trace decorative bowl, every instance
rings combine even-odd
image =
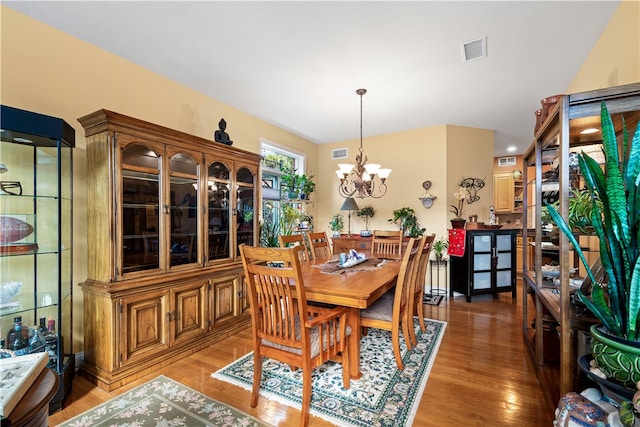
[[[17,296],[20,292],[22,287],[22,282],[14,281],[10,282],[5,282],[0,285],[0,303],[2,305],[11,303]]]

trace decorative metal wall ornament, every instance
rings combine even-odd
[[[484,179],[474,178],[463,178],[461,182],[460,182],[459,186],[465,188],[470,196],[467,199],[467,203],[471,204],[481,199],[476,193],[486,185]]]

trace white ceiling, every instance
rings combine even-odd
[[[179,1],[2,1],[3,4],[236,108],[320,144],[359,138],[359,98],[354,91],[362,86],[369,91],[363,100],[363,138],[370,136],[445,124],[495,129],[495,156],[507,155],[507,146],[517,145],[516,153],[523,153],[533,139],[534,113],[543,97],[565,92],[619,4],[615,1],[445,1],[311,2]],[[486,35],[488,57],[463,64],[460,43]],[[229,133],[233,136],[233,123],[228,124]]]

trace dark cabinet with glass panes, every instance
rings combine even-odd
[[[75,369],[75,355],[73,351],[72,309],[73,305],[73,247],[73,149],[75,145],[75,129],[62,119],[2,105],[0,110],[0,328],[5,348],[17,355],[40,352],[48,352],[48,367],[59,375],[59,388],[48,406],[51,412],[59,409],[70,392]]]
[[[115,389],[184,355],[205,347],[249,325],[248,305],[239,250],[241,244],[255,245],[258,228],[254,207],[259,199],[260,156],[256,154],[109,111],[100,110],[79,119],[85,130],[87,140],[88,236],[88,279],[81,285],[84,292],[85,361],[80,371],[82,375],[107,390]]]

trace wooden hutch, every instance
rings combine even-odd
[[[251,325],[238,246],[243,243],[254,245],[258,238],[257,216],[254,210],[259,200],[260,155],[105,110],[100,110],[79,119],[87,137],[88,278],[81,286],[84,293],[84,362],[80,374],[107,390],[112,390],[185,356],[208,346]]]

